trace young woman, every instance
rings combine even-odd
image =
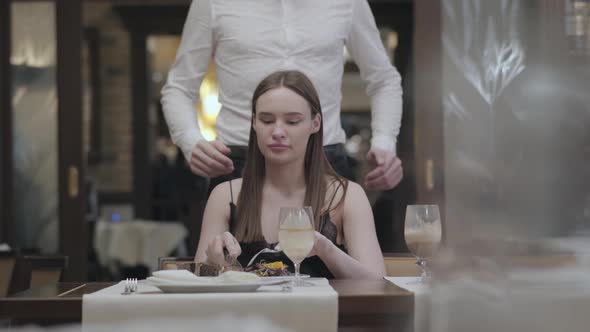
[[[323,150],[323,125],[321,107],[318,95],[312,83],[303,73],[296,71],[281,71],[269,75],[257,86],[252,99],[252,117],[247,159],[242,178],[220,184],[212,192],[205,209],[201,233],[195,260],[203,263],[225,265],[224,249],[245,267],[252,257],[263,248],[275,248],[278,242],[279,216],[280,207],[311,206],[314,214],[315,244],[309,256],[301,265],[301,273],[308,274],[314,277],[371,279],[384,277],[385,273],[383,258],[377,240],[371,208],[364,191],[358,184],[346,180],[336,174],[329,165]],[[281,261],[292,267],[291,261],[281,252],[270,256],[260,255],[260,259],[268,261]]]

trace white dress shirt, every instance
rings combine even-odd
[[[174,65],[171,69],[162,92],[163,109],[173,140],[182,150],[188,161],[195,144],[203,138],[198,125],[194,106],[198,99],[199,88],[212,57],[215,61],[219,88],[219,101],[222,106],[217,118],[216,129],[220,140],[225,144],[246,146],[248,142],[251,117],[251,99],[255,88],[263,78],[275,71],[295,69],[303,72],[312,80],[321,100],[324,125],[324,145],[343,143],[346,138],[340,120],[341,90],[344,60],[343,50],[345,45],[359,67],[371,104],[372,147],[394,151],[401,121],[401,80],[399,74],[391,64],[382,44],[374,19],[366,0],[192,0]]]

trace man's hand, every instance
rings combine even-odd
[[[372,190],[387,190],[393,188],[399,184],[403,177],[403,172],[401,160],[398,158],[390,151],[378,149],[371,149],[367,155],[367,159],[373,168],[367,175],[365,179],[365,188]]]
[[[201,139],[194,148],[191,154],[190,166],[193,173],[200,176],[207,177],[215,177],[230,174],[234,169],[232,160],[226,156],[231,150],[220,141],[209,142]]]

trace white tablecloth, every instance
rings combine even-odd
[[[325,279],[312,279],[316,286],[310,287],[295,287],[292,292],[281,292],[281,286],[262,286],[257,292],[247,293],[164,294],[152,285],[139,282],[138,293],[130,295],[120,295],[125,286],[121,283],[91,294],[84,295],[82,322],[84,332],[107,331],[155,331],[159,332],[182,331],[239,331],[336,331],[338,318],[338,295]]]
[[[159,222],[143,220],[133,220],[135,221],[115,222],[111,222],[101,221],[96,224],[94,239],[94,246],[101,264],[107,267],[112,267],[114,263],[118,263],[129,266],[134,266],[140,264],[147,266],[152,271],[158,270],[158,258],[169,255],[175,249],[184,244],[184,239],[187,234],[187,230],[181,223],[175,222]]]
[[[429,289],[427,285],[422,283],[419,283],[420,277],[385,277],[385,279],[393,283],[399,287],[414,293],[414,332],[424,332],[429,331],[429,307],[430,309]]]

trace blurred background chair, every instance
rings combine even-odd
[[[12,294],[32,288],[58,282],[61,278],[63,271],[67,268],[68,262],[68,257],[59,255],[51,256],[43,256],[23,255],[16,257],[8,294]]]
[[[8,293],[9,288],[12,277],[13,272],[16,259],[15,253],[12,251],[4,251],[0,253],[0,297],[5,297]]]
[[[387,276],[403,277],[416,276],[420,276],[421,272],[416,263],[416,259],[413,255],[401,253],[385,253],[384,258]]]
[[[158,257],[158,269],[161,270],[187,269],[194,272],[195,271],[195,267],[194,257],[190,256],[183,257]]]

